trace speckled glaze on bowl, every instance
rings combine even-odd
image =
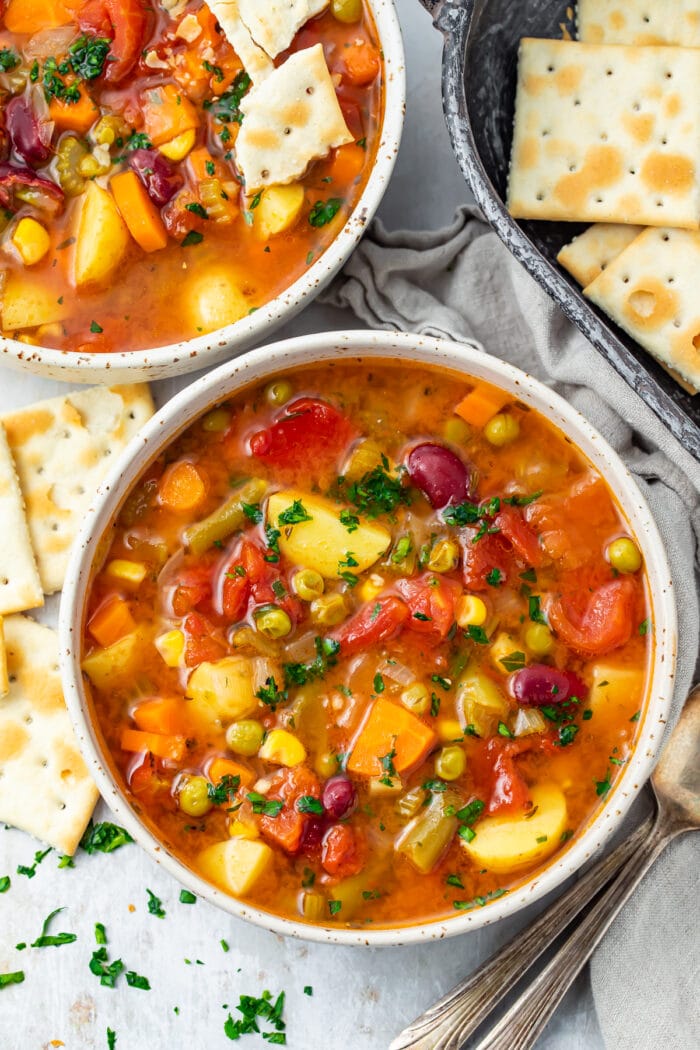
[[[253,313],[218,331],[157,348],[104,354],[89,354],[30,346],[0,335],[0,365],[74,383],[130,383],[163,379],[210,367],[237,355],[269,338],[282,323],[289,321],[319,294],[349,258],[379,206],[391,178],[402,135],[405,112],[405,60],[402,36],[394,0],[367,0],[375,21],[384,60],[385,93],[382,131],[375,162],[362,195],[341,231],[317,261],[285,291]]]
[[[440,939],[493,923],[545,895],[569,877],[609,839],[651,771],[660,746],[673,691],[677,638],[676,613],[671,577],[662,541],[648,508],[626,467],[589,423],[564,400],[535,379],[507,364],[464,345],[401,333],[361,331],[302,337],[265,346],[208,374],[174,397],[134,438],[95,497],[73,551],[64,588],[60,614],[60,655],[65,696],[81,751],[105,801],[141,846],[185,887],[233,915],[277,933],[315,941],[351,945],[399,945]],[[497,384],[544,415],[578,446],[610,484],[644,556],[652,597],[654,649],[650,667],[649,697],[640,722],[636,747],[609,795],[583,833],[541,871],[504,896],[475,911],[457,913],[449,919],[388,929],[346,929],[335,926],[313,926],[274,916],[223,893],[182,863],[151,833],[131,807],[105,759],[101,733],[92,721],[80,666],[84,611],[95,564],[106,552],[104,541],[130,488],[149,464],[195,419],[243,387],[300,365],[356,358],[402,359],[444,367]]]

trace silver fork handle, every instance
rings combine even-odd
[[[567,991],[605,934],[623,906],[658,856],[675,835],[691,829],[659,820],[648,837],[614,878],[561,947],[534,980],[510,1007],[498,1023],[478,1044],[475,1050],[530,1050],[533,1046]]]
[[[500,1001],[547,948],[613,876],[626,864],[652,832],[654,818],[650,815],[624,842],[594,865],[550,907],[529,926],[514,937],[472,975],[456,986],[423,1014],[418,1017],[391,1042],[390,1050],[458,1050]]]

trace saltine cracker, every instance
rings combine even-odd
[[[686,47],[700,47],[700,0],[579,0],[577,7],[577,27],[579,39],[584,42],[600,44],[606,43],[639,46],[662,45],[674,45]]]
[[[43,606],[44,598],[37,565],[32,547],[23,499],[13,459],[4,428],[0,424],[0,519],[3,537],[0,546],[0,616]]]
[[[515,123],[508,196],[510,213],[519,218],[681,227],[696,230],[700,224],[700,50],[662,47],[638,48],[525,38],[520,47]]]
[[[674,369],[693,386],[700,387],[700,299],[697,291],[700,280],[700,233],[675,229],[659,229],[649,228],[641,234],[584,290],[584,294],[665,365]]]
[[[557,261],[583,287],[591,283],[607,266],[615,258],[642,232],[643,227],[631,225],[599,223],[591,226],[562,248],[557,256]]]
[[[153,413],[154,408],[148,386],[142,385],[87,388],[31,405],[2,417],[25,500],[28,525],[44,592],[50,595],[62,587],[72,543],[98,487],[118,454]]]
[[[329,5],[329,0],[238,0],[241,17],[255,42],[273,59],[289,47],[298,31],[309,19],[318,15]]]
[[[0,702],[0,820],[28,832],[65,854],[74,854],[98,799],[98,792],[79,753],[63,697],[58,660],[58,635],[52,630],[22,615],[13,615],[4,620],[10,692]]]
[[[257,84],[274,71],[274,64],[262,48],[256,44],[241,18],[239,7],[239,0],[209,0],[208,6],[216,18],[224,35],[233,48],[253,83]]]

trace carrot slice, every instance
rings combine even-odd
[[[195,178],[199,181],[203,181],[213,178],[217,178],[223,181],[230,177],[230,172],[220,160],[214,158],[206,147],[199,147],[192,150],[188,156],[188,160]]]
[[[113,177],[109,185],[120,213],[134,239],[145,252],[153,252],[165,248],[168,242],[168,235],[158,210],[150,199],[144,186],[134,171],[126,171]]]
[[[477,385],[454,409],[455,413],[471,425],[482,428],[512,399],[510,395],[500,390],[481,385]]]
[[[186,744],[186,737],[182,735],[167,735],[141,731],[128,728],[122,731],[120,745],[123,750],[131,752],[149,752],[156,757],[176,762],[180,762],[184,755]]]
[[[113,595],[100,605],[88,622],[88,630],[101,647],[108,647],[132,632],[136,625],[126,601],[117,595]]]
[[[379,53],[373,46],[365,41],[359,41],[346,48],[343,54],[343,59],[346,77],[354,84],[361,86],[371,83],[378,76],[381,66],[381,61]]]
[[[215,785],[219,784],[222,779],[226,776],[239,777],[241,784],[245,787],[250,786],[255,779],[254,773],[241,764],[229,759],[219,757],[215,757],[210,763],[208,771],[208,778]]]
[[[147,101],[144,107],[144,131],[154,146],[159,146],[199,126],[199,119],[196,109],[185,95],[172,83],[148,91],[146,95]]]
[[[356,740],[347,765],[350,772],[368,776],[378,775],[387,771],[382,764],[382,759],[389,755],[398,775],[415,767],[421,762],[436,743],[437,737],[434,731],[405,709],[380,697],[375,702],[365,723]]]
[[[350,143],[336,149],[328,170],[328,177],[332,180],[331,185],[347,185],[353,183],[363,169],[367,156],[366,151],[360,146]]]
[[[184,701],[177,697],[159,697],[141,702],[133,713],[133,719],[138,729],[156,734],[177,735],[186,733],[185,718],[186,707]]]
[[[206,494],[206,486],[203,477],[194,465],[187,461],[180,461],[169,468],[161,479],[159,490],[161,504],[176,513],[187,513],[197,509],[204,501]]]
[[[87,92],[81,90],[79,101],[69,104],[53,97],[49,105],[49,116],[59,131],[69,130],[84,134],[90,129],[100,115],[100,110]]]
[[[33,35],[41,30],[67,25],[73,20],[73,16],[61,0],[44,0],[39,4],[34,0],[11,0],[4,17],[4,26],[10,33],[26,34]]]

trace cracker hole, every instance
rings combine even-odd
[[[84,495],[85,493],[85,489],[82,485],[78,485],[75,491],[79,495]]]
[[[677,329],[681,328],[681,321],[677,319],[673,321],[673,327]]]
[[[265,179],[269,177],[270,173],[268,169],[263,169],[261,172],[261,177]]]
[[[570,173],[571,172],[575,172],[577,169],[577,165],[575,164],[571,164],[568,169]]]
[[[31,725],[33,723],[33,719],[31,715],[27,715],[24,719],[24,723],[27,725]]]
[[[642,18],[643,22],[647,24],[649,24],[651,20],[650,17],[651,16],[645,15]]]
[[[632,107],[635,112],[639,112],[641,108],[640,104],[639,102],[635,102]]]
[[[60,670],[60,666],[59,664],[56,664],[52,665],[52,670],[55,672],[59,672]]]
[[[574,102],[574,106],[576,107],[580,107],[581,105],[581,100],[579,99],[575,99]]]
[[[641,318],[646,319],[652,316],[656,309],[657,301],[655,292],[643,289],[638,289],[629,296],[628,301],[629,307]]]
[[[553,64],[552,66],[551,64],[547,66],[547,72],[551,73],[554,72],[555,68]]]
[[[663,234],[662,236],[662,240],[665,242],[667,242],[670,240],[670,236],[667,234]]]
[[[58,805],[59,810],[63,811],[67,808],[65,802],[59,802]]]
[[[624,284],[628,284],[630,279],[629,276],[626,276],[622,278],[622,280]]]
[[[656,206],[659,207],[663,207],[664,204],[663,200],[657,200],[656,202]]]
[[[595,202],[599,204],[603,203],[603,198],[599,196],[595,198]]]
[[[308,95],[313,95],[314,93],[314,87],[309,85],[306,89],[307,96]]]
[[[539,201],[543,201],[545,197],[544,193],[540,192],[536,194],[536,199]]]
[[[608,141],[608,134],[606,133],[601,133],[600,138],[603,141]]]
[[[0,577],[0,585],[5,586],[7,586],[10,580],[6,577]]]
[[[36,471],[37,475],[42,475],[44,472],[44,468],[43,466],[39,466]]]
[[[664,75],[666,79],[671,79],[672,77],[672,72],[670,71],[666,71]]]
[[[40,764],[42,768],[47,768],[48,766],[48,759],[45,758],[40,761]]]
[[[671,276],[667,278],[667,282],[668,284],[672,284],[675,282],[675,278]]]
[[[543,138],[549,136],[550,132],[548,129],[543,129],[541,133],[541,135]]]
[[[609,68],[607,69],[606,70],[606,76],[608,76],[608,77],[613,75],[613,69]]]
[[[51,525],[51,530],[52,532],[56,532],[60,529],[58,523],[54,522]]]
[[[135,420],[135,413],[132,411],[128,413],[128,418],[132,420]]]
[[[17,679],[16,675],[12,674],[11,673],[8,677],[8,681],[11,683],[16,683]]]
[[[71,435],[70,431],[64,431],[61,435],[63,439],[68,439],[72,436]]]
[[[636,169],[632,168],[629,169],[629,174],[634,175],[636,175]]]
[[[693,337],[692,342],[693,346],[696,351],[700,351],[700,332]]]
[[[289,127],[285,127],[284,130],[284,134],[288,136],[289,135],[291,134],[291,128]]]
[[[668,142],[667,138],[665,137],[661,139],[661,144],[662,146],[666,146]]]

